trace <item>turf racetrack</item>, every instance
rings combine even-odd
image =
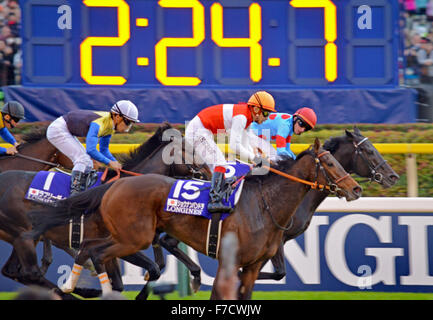
[[[433,293],[403,293],[371,292],[312,292],[280,291],[272,291],[266,292],[262,291],[253,292],[253,300],[433,300]],[[208,300],[210,296],[210,291],[201,291],[193,295],[180,298],[177,292],[172,293],[165,296],[166,300]],[[17,293],[11,292],[0,292],[0,300],[9,300],[14,298]],[[138,293],[138,291],[126,291],[122,294],[127,298],[133,300]],[[148,300],[159,300],[159,297],[154,295],[150,295]]]

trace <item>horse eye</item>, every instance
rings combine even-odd
[[[329,166],[327,167],[332,167],[335,165],[331,162],[330,161],[327,165]]]

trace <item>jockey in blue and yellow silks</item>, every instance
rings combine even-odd
[[[4,154],[13,155],[19,152],[17,150],[18,143],[14,137],[8,129],[13,129],[16,125],[21,119],[25,119],[24,114],[24,108],[19,102],[15,101],[10,101],[5,104],[0,114],[0,135],[3,139],[5,141],[11,144],[12,146],[8,148],[0,147],[0,155]]]
[[[102,112],[86,110],[80,110],[72,111],[57,119],[51,123],[47,130],[47,139],[61,152],[71,159],[74,165],[71,176],[71,195],[79,192],[85,190],[87,178],[93,167],[93,159],[106,165],[116,170],[121,169],[121,165],[109,151],[109,145],[112,135],[116,132],[128,132],[133,123],[138,122],[138,109],[131,101],[121,100],[112,107],[110,112]],[[86,148],[84,148],[76,137],[86,137]],[[96,150],[99,142],[100,151]]]
[[[274,113],[270,114],[269,118],[261,124],[253,123],[250,128],[252,132],[267,142],[275,141],[276,145],[276,150],[269,146],[268,147],[269,156],[271,161],[277,160],[279,156],[287,156],[296,159],[296,156],[290,148],[291,144],[291,138],[293,134],[299,135],[314,128],[317,121],[317,117],[315,113],[312,109],[303,107],[297,111],[292,115],[285,113]],[[265,143],[258,143],[257,146],[263,151]]]

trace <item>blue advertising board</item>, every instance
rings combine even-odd
[[[433,292],[433,213],[334,213],[317,212],[306,232],[294,240],[287,242],[284,249],[287,274],[281,281],[263,280],[256,282],[255,290],[326,291],[370,291],[393,292]],[[54,249],[54,261],[47,274],[47,278],[53,282],[62,284],[66,280],[74,260],[61,250]],[[202,254],[189,249],[190,257],[202,267],[202,290],[210,290],[217,268],[217,262]],[[123,281],[127,290],[139,290],[144,282],[144,270],[122,261]],[[172,255],[166,255],[167,266],[158,282],[177,283],[177,261]],[[0,291],[15,291],[20,285],[0,275]],[[91,278],[88,271],[80,281],[79,286],[100,287],[96,278]],[[0,246],[0,263],[4,265],[11,250],[11,246],[2,242]],[[272,266],[268,263],[263,271],[273,271]],[[153,258],[152,249],[143,252]],[[38,251],[41,258],[41,246]]]

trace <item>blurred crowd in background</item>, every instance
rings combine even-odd
[[[408,85],[429,84],[433,84],[433,0],[399,0],[402,8],[401,12],[402,14],[404,27],[403,32],[405,68],[404,73],[404,83]]]
[[[0,85],[2,86],[22,83],[21,82],[22,55],[20,34],[21,22],[21,11],[17,0],[0,0]]]

